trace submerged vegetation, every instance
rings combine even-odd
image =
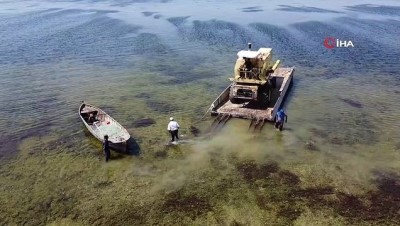
[[[243,157],[233,150],[228,151],[223,148],[220,153],[203,150],[194,151],[196,147],[184,147],[193,152],[178,160],[165,155],[162,161],[155,161],[149,156],[140,159],[114,153],[111,163],[104,164],[99,153],[76,152],[80,143],[68,148],[60,144],[53,151],[49,148],[58,140],[53,137],[43,137],[25,140],[20,146],[21,151],[17,158],[0,167],[0,199],[2,206],[0,217],[5,224],[19,224],[33,225],[46,223],[51,224],[101,225],[186,224],[222,224],[243,225],[268,223],[272,225],[305,224],[323,224],[353,225],[358,223],[395,225],[400,219],[399,211],[400,207],[400,175],[394,173],[374,172],[373,187],[358,194],[353,194],[344,187],[338,187],[331,183],[310,186],[304,183],[299,175],[282,167],[274,160],[256,160]],[[168,155],[174,155],[175,150],[167,149]],[[330,180],[340,180],[340,176]]]

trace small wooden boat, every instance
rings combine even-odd
[[[111,147],[113,148],[117,145],[122,144],[126,149],[126,143],[130,136],[127,130],[124,128],[115,120],[101,109],[92,105],[86,103],[82,103],[79,108],[79,115],[87,129],[100,141],[104,142],[104,136],[108,135]]]

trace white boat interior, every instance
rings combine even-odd
[[[103,141],[105,135],[108,135],[110,142],[115,143],[119,143],[124,142],[130,138],[129,133],[120,124],[99,108],[86,104],[80,108],[80,113],[81,117],[85,123],[90,132],[99,140]]]

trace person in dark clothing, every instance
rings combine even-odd
[[[110,157],[110,150],[108,138],[108,135],[105,135],[104,138],[103,146],[103,150],[105,155],[105,160],[107,163]]]
[[[249,58],[244,57],[245,63],[244,62],[245,68],[244,66],[245,72],[245,76],[246,78],[250,78],[251,76],[250,70],[251,71],[253,67]]]
[[[89,114],[88,123],[89,125],[93,124],[95,121],[95,117],[93,113],[91,113]]]
[[[287,118],[288,118],[286,114],[283,109],[281,109],[277,112],[275,124],[275,128],[279,128],[280,131],[284,130],[283,129],[283,125],[285,121],[287,124]]]
[[[248,72],[249,71],[252,69],[252,65],[250,59],[248,58],[244,58],[245,62],[245,68]]]

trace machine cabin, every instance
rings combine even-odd
[[[234,69],[234,77],[233,81],[238,82],[251,83],[255,82],[258,83],[263,81],[266,82],[269,76],[272,71],[272,48],[261,48],[257,51],[245,50],[239,51],[237,55],[238,57]]]

